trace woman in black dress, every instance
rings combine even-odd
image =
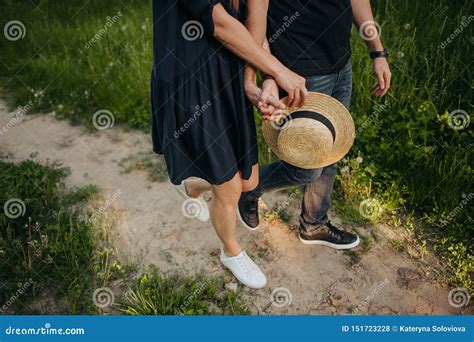
[[[242,0],[153,0],[154,38],[153,43],[154,59],[151,84],[153,149],[157,154],[164,154],[171,182],[179,186],[185,198],[184,213],[198,204],[197,218],[205,222],[209,217],[207,205],[202,199],[197,201],[204,191],[212,191],[210,215],[214,227],[223,244],[220,258],[223,264],[230,269],[239,281],[252,288],[260,288],[266,285],[266,278],[259,268],[240,247],[235,235],[237,204],[242,191],[251,191],[258,183],[258,153],[252,103],[246,98],[243,86],[243,72],[246,62],[253,64],[256,68],[269,75],[297,101],[306,96],[305,80],[291,71],[256,43],[243,24],[246,16],[246,4]],[[253,100],[257,101],[260,91],[257,87]],[[284,106],[280,102],[274,106]]]

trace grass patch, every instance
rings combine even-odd
[[[0,312],[20,314],[95,314],[118,309],[125,314],[248,314],[249,310],[240,293],[235,293],[224,290],[224,280],[219,278],[209,278],[202,275],[189,276],[176,274],[162,275],[154,268],[140,276],[138,280],[132,280],[136,267],[132,264],[124,265],[117,260],[108,231],[113,220],[107,213],[96,214],[94,202],[99,207],[100,189],[91,185],[67,191],[63,182],[70,170],[57,164],[40,165],[30,160],[15,164],[0,159],[1,186],[0,201],[4,209],[0,215],[0,302]],[[124,303],[104,308],[97,306],[93,297],[96,290],[105,288],[115,297],[115,303]],[[172,263],[172,255],[167,252],[167,257]],[[98,295],[95,301],[102,304]],[[103,291],[97,293],[108,294]]]
[[[93,310],[90,300],[86,300],[92,283],[96,283],[95,260],[95,234],[91,223],[80,219],[82,205],[97,194],[97,189],[92,187],[84,188],[69,192],[65,192],[63,180],[69,173],[68,169],[55,165],[39,165],[31,161],[25,161],[18,164],[13,164],[0,160],[0,172],[2,176],[0,183],[0,202],[5,208],[0,217],[0,251],[0,273],[2,277],[3,291],[0,292],[0,302],[12,304],[5,309],[14,309],[25,305],[29,299],[39,298],[43,295],[51,296],[66,304],[62,313],[81,313]],[[11,302],[11,296],[19,292],[19,284],[30,284],[22,291],[21,300]]]
[[[165,276],[159,274],[158,270],[152,267],[149,273],[142,274],[139,278],[129,289],[125,294],[121,305],[121,309],[125,314],[134,315],[220,315],[224,314],[237,315],[248,315],[250,312],[247,306],[242,300],[238,294],[229,291],[225,291],[223,287],[223,279],[205,277],[201,275],[191,276],[184,276],[176,273]]]
[[[148,0],[111,2],[93,2],[77,0],[69,1],[67,7],[54,1],[43,1],[20,2],[6,0],[0,4],[2,15],[0,22],[3,28],[9,20],[18,20],[25,24],[26,34],[24,38],[14,42],[7,40],[3,34],[0,38],[0,49],[2,53],[0,64],[0,75],[3,79],[2,85],[3,91],[9,98],[11,104],[32,104],[32,110],[47,111],[55,111],[59,117],[65,118],[93,129],[92,117],[97,110],[105,109],[111,112],[116,124],[125,124],[134,128],[148,129],[149,119],[149,78],[151,67],[151,4]],[[90,42],[97,34],[99,38],[94,43]]]
[[[358,251],[352,250],[344,250],[344,254],[348,257],[348,262],[347,260],[348,267],[351,267],[358,264],[361,260],[362,259],[360,254]]]
[[[120,161],[119,165],[124,169],[123,173],[129,173],[135,170],[144,170],[148,171],[148,179],[152,182],[163,182],[168,179],[168,175],[165,161],[163,156],[158,156],[152,152],[143,152],[136,155],[132,155],[125,158]]]

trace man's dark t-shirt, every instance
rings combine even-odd
[[[338,72],[346,65],[351,55],[350,39],[352,22],[351,0],[270,0],[268,20],[267,36],[272,53],[286,66],[302,76],[322,75]]]

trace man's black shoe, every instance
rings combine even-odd
[[[258,198],[256,199],[250,198],[246,193],[242,193],[238,203],[238,208],[237,212],[240,220],[245,227],[250,230],[255,230],[259,228],[258,204]]]
[[[331,247],[335,249],[350,249],[355,247],[359,245],[360,241],[359,237],[355,234],[339,230],[335,227],[329,222],[322,225],[309,234],[306,234],[302,232],[299,233],[299,238],[301,242],[305,244],[318,245],[323,245]]]

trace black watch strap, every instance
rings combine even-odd
[[[374,59],[383,57],[388,58],[389,55],[387,49],[385,49],[381,51],[374,51],[370,52],[370,57],[372,60]]]

